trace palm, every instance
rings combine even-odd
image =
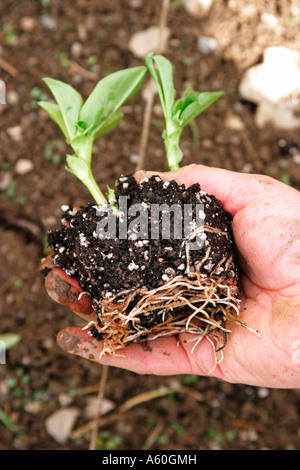
[[[230,382],[237,382],[275,387],[300,387],[300,361],[294,361],[294,346],[299,344],[300,334],[300,194],[295,190],[270,178],[260,176],[246,175],[206,167],[199,165],[191,165],[175,172],[160,174],[165,179],[174,179],[188,186],[199,181],[202,189],[220,199],[225,207],[233,216],[233,230],[240,257],[242,293],[241,317],[251,329],[258,331],[260,336],[238,325],[232,325],[232,332],[228,337],[223,360],[213,371],[213,375]],[[139,372],[165,375],[183,373],[206,374],[212,369],[215,360],[211,344],[204,339],[192,353],[193,343],[187,341],[189,335],[182,333],[179,337],[159,338],[151,343],[151,348],[145,348],[140,344],[131,344],[127,346],[124,355],[119,357],[103,357],[101,362]],[[60,332],[58,342],[62,348],[73,353],[99,362],[101,346],[82,329],[72,327]],[[53,276],[48,276],[48,291],[56,300],[61,301],[53,285]],[[142,172],[136,175],[138,180],[146,175]],[[82,314],[82,309],[80,305],[75,307],[78,313]]]
[[[241,280],[243,296],[242,313],[243,318],[251,328],[258,330],[260,337],[239,328],[235,328],[234,336],[229,339],[224,361],[219,370],[221,375],[227,380],[246,382],[258,385],[280,386],[284,387],[299,383],[297,379],[297,364],[293,364],[293,344],[299,339],[300,327],[299,313],[300,309],[300,261],[299,257],[300,229],[299,219],[300,199],[298,193],[298,206],[291,201],[292,192],[280,193],[278,202],[278,187],[275,183],[273,195],[263,194],[245,206],[234,215],[233,224],[234,236],[240,252],[240,261],[243,271]],[[298,223],[298,237],[296,228]]]

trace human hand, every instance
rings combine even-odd
[[[274,179],[265,176],[244,174],[198,165],[191,165],[178,170],[166,173],[148,172],[138,172],[135,176],[138,181],[147,176],[158,174],[165,180],[173,179],[188,186],[199,182],[202,189],[221,200],[225,209],[233,215],[232,227],[238,251],[241,270],[241,318],[251,328],[259,331],[260,337],[240,326],[234,324],[227,340],[223,361],[213,369],[212,375],[229,382],[280,388],[300,388],[300,192]],[[186,341],[190,335],[183,333],[177,336],[159,338],[148,343],[131,343],[117,355],[100,357],[102,342],[92,337],[81,327],[67,327],[58,334],[57,340],[60,347],[67,352],[101,363],[126,369],[139,373],[162,375],[190,374],[205,375],[212,370],[215,360],[211,344],[205,338],[192,353],[193,343]],[[96,317],[85,295],[78,297],[81,291],[76,281],[68,276],[60,269],[54,267],[50,256],[43,264],[51,270],[46,278],[46,289],[53,299],[69,308],[88,321]]]

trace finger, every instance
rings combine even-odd
[[[296,190],[272,178],[262,175],[247,174],[201,165],[192,164],[181,168],[181,169],[163,173],[142,170],[135,173],[134,177],[139,182],[145,177],[149,177],[153,175],[160,175],[165,181],[175,180],[180,184],[184,184],[188,187],[195,183],[199,183],[201,188],[209,194],[212,194],[220,200],[227,211],[234,215],[244,207],[253,201],[262,197],[275,197],[278,193],[279,189],[285,193],[297,192]]]
[[[45,280],[45,285],[48,295],[55,301],[60,304],[65,306],[83,318],[88,321],[95,318],[96,314],[91,305],[88,296],[84,293],[82,291],[76,279],[69,277],[61,268],[53,268],[48,273]]]
[[[191,352],[194,343],[189,343],[189,339],[192,335],[184,334],[179,336],[174,336],[159,338],[153,341],[142,343],[130,343],[123,349],[117,351],[115,355],[108,355],[100,356],[103,346],[103,342],[92,337],[88,331],[78,327],[68,327],[58,333],[57,343],[64,351],[93,361],[98,363],[116,367],[132,371],[139,374],[171,375],[182,374],[190,374],[207,375],[213,368],[215,359],[211,345],[204,339],[197,349],[197,353],[193,356]]]

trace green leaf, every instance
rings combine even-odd
[[[46,84],[52,93],[59,107],[69,139],[69,142],[76,134],[76,124],[79,119],[79,113],[83,103],[81,95],[71,86],[58,80],[50,78],[44,78],[43,80]]]
[[[80,113],[79,120],[84,122],[87,127],[91,127],[93,133],[98,136],[103,134],[103,125],[105,121],[109,119],[110,123],[115,122],[116,116],[120,121],[120,113],[118,116],[117,112],[123,104],[137,92],[141,85],[147,70],[145,66],[139,66],[115,72],[107,76],[100,80],[82,107]],[[109,130],[112,128],[109,126]]]
[[[46,111],[52,119],[58,125],[62,131],[68,143],[69,143],[69,137],[68,132],[65,125],[62,114],[58,105],[55,103],[44,101],[40,101],[39,100],[38,105]]]
[[[181,123],[182,127],[186,126],[188,123],[194,119],[219,98],[223,95],[223,92],[196,92],[193,90],[193,100],[191,100],[191,95],[187,96],[186,103],[184,99],[183,102],[184,108],[180,115]]]
[[[14,346],[21,340],[21,336],[19,334],[13,333],[6,333],[0,335],[0,341],[4,343],[5,350],[8,350]]]
[[[5,410],[0,409],[0,422],[8,429],[13,433],[17,435],[22,435],[24,434],[20,431],[18,429],[15,424],[8,416],[4,411]]]
[[[164,57],[160,55],[154,55],[151,53],[146,57],[145,61],[151,75],[155,82],[157,86],[158,91],[165,118],[170,118],[172,115],[172,111],[174,103],[176,93],[173,82],[173,67],[169,60]],[[154,62],[157,68],[154,67]]]
[[[97,132],[96,132],[94,137],[97,138],[101,136],[114,129],[124,117],[124,115],[120,109],[118,109],[113,113],[98,127]]]

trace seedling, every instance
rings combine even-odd
[[[107,204],[107,200],[95,181],[91,168],[92,152],[94,141],[99,137],[115,128],[124,116],[121,110],[122,105],[136,93],[141,85],[147,70],[143,65],[119,71],[111,74],[100,80],[84,104],[80,94],[70,85],[51,78],[45,78],[44,81],[54,96],[56,103],[42,100],[38,103],[58,125],[65,136],[67,142],[75,153],[66,155],[67,163],[66,169],[78,178],[89,190],[98,205]]]
[[[98,317],[85,326],[93,336],[105,340],[101,354],[113,354],[128,343],[150,340],[163,336],[187,332],[193,335],[194,349],[205,336],[210,341],[216,354],[226,345],[227,336],[230,331],[226,326],[227,320],[245,326],[239,318],[239,280],[231,228],[231,215],[224,210],[220,201],[202,191],[198,183],[188,188],[173,181],[169,183],[156,176],[137,183],[132,175],[119,177],[115,191],[109,188],[107,197],[101,192],[93,176],[91,166],[92,150],[95,139],[115,128],[123,117],[121,106],[139,90],[148,69],[156,84],[165,122],[163,137],[168,165],[171,170],[178,168],[182,159],[180,140],[183,129],[210,105],[222,95],[220,91],[203,93],[188,88],[178,100],[173,81],[173,66],[164,56],[149,54],[146,58],[146,66],[135,67],[111,74],[100,80],[84,104],[79,93],[71,86],[47,77],[45,82],[55,97],[56,103],[43,102],[39,103],[60,127],[74,153],[67,155],[67,170],[79,178],[90,191],[98,205],[113,204],[123,194],[129,206],[138,203],[146,220],[145,227],[161,227],[163,221],[162,208],[159,220],[155,222],[147,208],[154,206],[171,207],[175,200],[181,209],[191,206],[194,218],[188,233],[176,238],[174,233],[165,240],[140,235],[137,231],[131,232],[127,225],[125,237],[119,235],[120,231],[109,238],[98,237],[96,229],[103,220],[91,202],[80,210],[67,210],[67,219],[70,224],[49,233],[48,241],[54,250],[53,263],[78,280],[83,295],[87,296]],[[113,222],[127,220],[136,227],[137,223],[127,208],[118,212],[118,217],[113,217]],[[200,234],[204,244],[194,252],[190,247],[193,239]],[[196,214],[200,204],[204,225],[196,226]],[[178,216],[176,223],[182,224],[184,217]],[[44,275],[50,271],[46,267]]]
[[[178,169],[183,157],[183,155],[179,145],[182,132],[184,127],[192,121],[207,108],[223,95],[222,91],[212,92],[197,92],[191,87],[186,89],[180,99],[176,100],[176,92],[173,81],[173,66],[165,57],[151,53],[146,58],[146,64],[150,73],[156,84],[161,104],[166,126],[162,136],[164,141],[168,165],[170,170]]]

